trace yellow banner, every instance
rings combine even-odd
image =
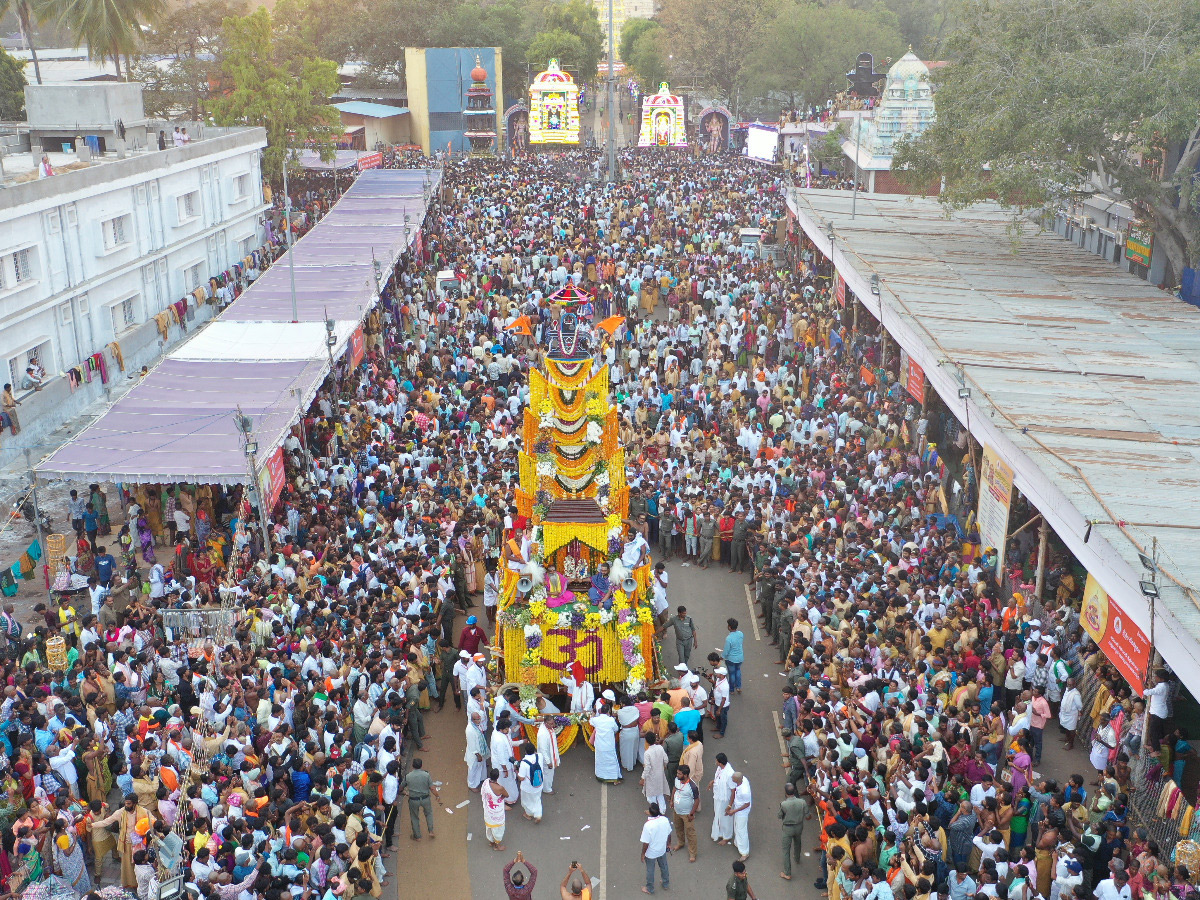
[[[615,626],[612,622],[593,631],[583,628],[544,628],[542,642],[537,652],[541,655],[535,682],[542,684],[557,684],[566,675],[568,666],[577,659],[581,663],[588,680],[594,682],[617,682],[626,680],[628,671]],[[524,632],[520,627],[504,628],[503,643],[506,676],[509,681],[520,682],[524,680],[521,661],[527,647]],[[641,652],[650,670],[653,657],[653,624],[641,626]]]

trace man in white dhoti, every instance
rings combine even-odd
[[[630,697],[623,697],[625,704],[617,712],[617,720],[619,728],[619,738],[618,742],[621,764],[625,771],[632,771],[638,761],[639,749],[641,745],[640,722],[640,712]]]
[[[517,768],[521,802],[524,817],[540,823],[542,816],[542,795],[544,787],[544,768],[540,756],[532,743],[526,741],[522,747],[522,758]]]
[[[492,735],[490,745],[490,763],[499,773],[498,781],[506,789],[509,799],[505,801],[510,805],[515,805],[518,788],[516,777],[514,745],[509,734],[512,723],[508,717],[502,717],[497,723]]]
[[[644,765],[640,783],[647,800],[652,804],[658,804],[660,809],[668,809],[666,799],[670,789],[666,773],[668,759],[664,747],[659,743],[655,734],[651,733],[646,735],[646,749],[644,753]]]
[[[543,770],[543,794],[553,794],[554,778],[560,763],[560,758],[555,730],[554,716],[550,715],[544,715],[537,731],[537,752],[541,758]]]
[[[732,817],[735,846],[739,854],[738,861],[745,861],[750,851],[750,845],[748,827],[748,820],[752,804],[751,797],[751,790],[749,780],[740,772],[731,773],[732,791],[726,813]]]
[[[733,771],[724,752],[716,755],[717,765],[709,785],[713,793],[714,821],[711,833],[712,840],[722,845],[730,843],[733,837],[733,817],[726,812],[732,795],[732,783],[731,776]]]
[[[592,716],[589,723],[594,730],[595,766],[595,775],[598,780],[617,783],[623,780],[617,750],[617,742],[618,726],[616,720],[609,714],[607,705],[600,714]]]
[[[506,790],[499,780],[499,771],[493,767],[488,774],[488,778],[481,786],[481,795],[484,811],[485,837],[493,850],[503,850],[504,846],[502,842],[505,831],[506,807],[509,796]]]
[[[464,759],[468,767],[467,778],[468,788],[473,791],[478,790],[480,786],[486,777],[490,756],[490,747],[481,727],[482,714],[476,712],[466,726],[466,747]]]

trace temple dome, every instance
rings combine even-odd
[[[930,73],[928,68],[911,49],[888,70],[888,81],[895,80],[903,81],[910,77],[915,77],[919,79],[928,79]]]
[[[476,61],[476,65],[471,71],[470,76],[473,82],[479,83],[483,83],[487,82],[488,72],[482,67],[480,58],[477,54]]]

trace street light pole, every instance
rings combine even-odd
[[[615,105],[615,94],[614,19],[614,13],[613,0],[608,0],[608,61],[607,84],[607,106],[609,114],[607,145],[608,180],[613,183],[617,182],[616,164],[615,119],[616,114]]]
[[[31,456],[31,450],[25,447],[24,452],[28,473],[31,480],[34,520],[38,545],[45,554],[46,548],[43,538],[40,510],[37,487],[37,477],[32,465]]]
[[[859,155],[861,128],[861,113],[855,116],[855,168],[854,183],[852,201],[852,220],[855,219],[859,177]]]
[[[288,251],[290,291],[292,310],[292,323],[298,323],[298,311],[294,267],[293,239],[290,216],[291,206],[291,199],[288,187],[287,164],[287,155],[285,150],[282,163],[286,231]]]

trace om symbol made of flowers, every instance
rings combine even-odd
[[[554,628],[545,630],[540,663],[543,667],[556,671],[565,671],[572,662],[578,660],[589,678],[599,674],[603,668],[603,643],[599,634],[595,631],[570,628]]]

